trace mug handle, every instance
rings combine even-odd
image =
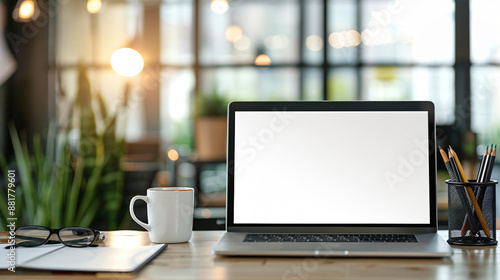
[[[131,199],[129,208],[130,214],[133,220],[148,231],[152,230],[151,229],[151,226],[139,220],[136,216],[134,212],[134,204],[136,200],[142,200],[148,203],[149,201],[147,196],[136,195]]]

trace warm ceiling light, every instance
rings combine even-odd
[[[313,35],[311,35],[307,37],[306,42],[306,47],[311,51],[320,51],[323,47],[323,41],[319,36]]]
[[[261,54],[257,56],[255,60],[255,65],[260,66],[269,66],[271,64],[271,60],[270,57],[264,54]]]
[[[346,46],[346,44],[344,36],[341,33],[335,32],[329,35],[329,42],[331,46],[337,49],[341,48]]]
[[[208,219],[212,217],[212,211],[210,209],[206,209],[206,208],[202,210],[201,213],[202,217],[206,219]]]
[[[212,11],[217,14],[223,14],[228,10],[229,6],[228,1],[226,0],[212,0],[210,6]]]
[[[102,6],[102,0],[88,0],[87,5],[87,11],[92,14],[96,14],[97,13],[101,10]]]
[[[233,42],[235,42],[241,39],[243,35],[243,33],[240,27],[235,25],[232,25],[227,28],[225,32],[225,37],[228,41]]]
[[[19,14],[20,18],[27,19],[32,17],[34,13],[35,8],[34,6],[34,2],[30,0],[29,1],[25,1],[21,3],[19,11]]]
[[[350,30],[349,32],[348,30],[348,37],[350,41],[350,45],[353,46],[357,46],[361,44],[362,38],[361,40],[361,35],[358,31],[354,30]]]
[[[110,60],[111,66],[115,72],[120,75],[130,77],[139,74],[142,70],[144,66],[144,61],[140,53],[133,49],[127,48],[122,48],[115,51],[112,55]]]
[[[37,0],[19,0],[17,3],[15,8],[13,12],[13,19],[18,22],[25,22],[35,20],[37,19],[40,13],[40,10],[36,1]]]
[[[177,151],[174,149],[169,149],[167,154],[169,159],[172,161],[177,161],[179,159],[179,155]]]
[[[234,42],[233,43],[234,48],[240,51],[244,51],[248,49],[251,45],[251,41],[248,37],[243,35],[240,39]]]

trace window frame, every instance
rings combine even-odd
[[[454,80],[455,108],[455,123],[448,125],[438,125],[438,131],[442,131],[443,137],[439,138],[443,145],[450,144],[460,148],[462,134],[471,129],[471,70],[470,47],[470,0],[455,0],[455,59],[452,66],[455,76]],[[329,91],[333,91],[328,84],[328,77],[332,69],[343,67],[352,67],[356,71],[355,80],[357,85],[356,94],[357,100],[361,98],[363,90],[362,77],[362,69],[367,66],[422,67],[429,67],[450,66],[445,64],[393,63],[366,63],[361,60],[362,48],[357,52],[358,62],[354,64],[344,64],[332,63],[328,61],[329,48],[328,43],[329,32],[328,28],[329,8],[329,2],[335,0],[320,0],[323,12],[321,21],[323,30],[322,37],[324,43],[322,64],[309,64],[305,62],[303,50],[304,46],[303,42],[305,35],[304,19],[305,15],[305,0],[296,0],[299,6],[299,15],[298,46],[299,59],[297,63],[273,63],[270,68],[276,69],[293,67],[299,70],[299,93],[298,100],[303,100],[305,96],[304,91],[304,71],[309,68],[321,69],[322,77],[322,100],[328,100]],[[154,76],[160,81],[160,71],[167,69],[178,69],[187,68],[192,69],[195,77],[195,86],[194,95],[199,94],[201,81],[202,71],[209,68],[236,67],[243,67],[256,66],[250,63],[245,64],[201,65],[200,60],[200,27],[203,21],[200,11],[201,0],[192,0],[193,8],[193,41],[194,62],[190,65],[172,65],[161,63],[159,53],[156,61],[152,62],[149,66]],[[57,65],[55,47],[57,18],[53,17],[49,22],[49,64],[48,68],[49,90],[49,106],[55,107],[56,77],[56,68],[63,69],[76,68],[78,65]],[[160,6],[163,1],[146,1],[143,5],[152,5],[149,9],[145,9],[144,24],[156,24],[158,29],[160,25]],[[155,105],[153,110],[148,110],[156,119],[159,115],[159,105],[160,87],[158,87],[147,94],[146,102],[150,105]],[[356,6],[356,26],[361,26],[361,17],[364,0],[355,0]],[[147,116],[148,123],[152,121],[153,125],[147,124],[146,132],[158,132],[159,120],[154,121]],[[105,68],[110,66],[99,64],[87,65],[90,71]],[[160,40],[155,40],[154,49],[160,50]],[[55,2],[57,0],[47,0]]]

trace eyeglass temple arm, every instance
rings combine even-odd
[[[95,240],[95,242],[97,242],[105,240],[105,233],[97,231],[97,236]]]

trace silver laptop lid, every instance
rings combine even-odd
[[[227,214],[227,230],[231,232],[412,232],[435,232],[437,228],[436,193],[436,165],[434,105],[427,101],[395,102],[234,102],[229,105],[228,115]]]

